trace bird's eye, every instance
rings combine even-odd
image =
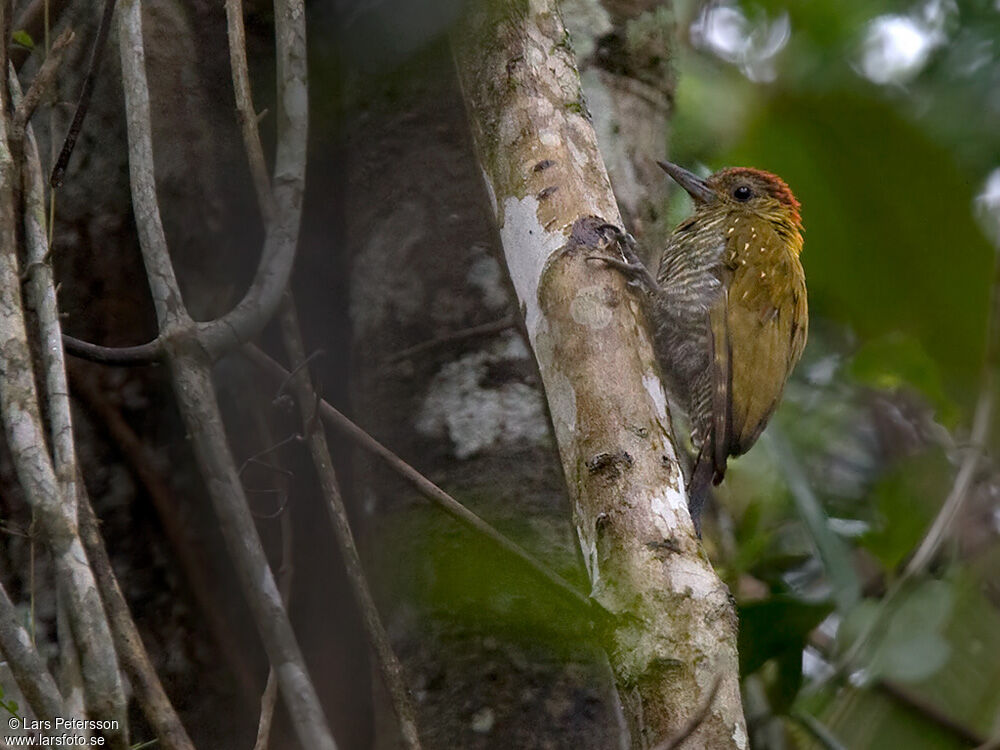
[[[751,188],[745,185],[741,185],[733,191],[733,197],[739,201],[744,202],[750,199],[753,194]]]

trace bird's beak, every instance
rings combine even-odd
[[[659,166],[692,197],[696,204],[705,204],[717,201],[718,197],[715,192],[706,181],[687,170],[670,162],[656,161]]]

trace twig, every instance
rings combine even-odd
[[[904,577],[908,578],[924,571],[933,559],[941,543],[946,539],[970,492],[993,425],[996,408],[996,391],[1000,381],[1000,247],[994,255],[994,274],[991,289],[990,313],[987,322],[987,337],[983,373],[968,448],[949,495],[917,550],[906,566]]]
[[[499,320],[488,323],[459,330],[428,340],[394,353],[385,360],[386,364],[394,364],[430,350],[474,338],[487,336],[504,331],[515,326],[518,322],[514,316],[507,316]]]
[[[71,28],[66,28],[55,41],[19,105],[16,108],[13,121],[13,137],[19,141],[23,139],[24,130],[42,97],[49,89],[62,62],[63,54],[74,38],[74,33]]]
[[[230,59],[236,105],[241,127],[244,145],[247,155],[260,211],[266,227],[270,227],[275,218],[276,208],[259,133],[256,113],[252,100],[252,93],[248,69],[242,0],[226,0],[226,10]]]
[[[257,680],[233,636],[230,621],[218,605],[219,597],[204,572],[210,567],[206,556],[190,537],[177,511],[178,503],[156,468],[147,448],[116,407],[112,405],[93,381],[80,372],[78,366],[69,369],[72,394],[98,419],[151,501],[165,535],[195,602],[243,695],[248,702],[255,702]]]
[[[569,603],[580,608],[591,617],[611,617],[610,613],[516,543],[506,537],[488,523],[453,498],[350,420],[326,401],[322,399],[319,403],[320,414],[327,424],[365,450],[377,456],[425,497],[444,511],[464,524],[493,541],[498,546],[519,559],[530,569],[544,580]],[[281,382],[288,377],[288,371],[281,365],[255,346],[249,345],[243,348],[242,352],[276,382]]]
[[[44,661],[38,653],[27,630],[21,625],[15,608],[1,582],[0,584],[0,649],[15,679],[22,694],[28,702],[37,719],[54,721],[55,717],[66,716],[64,702],[55,681],[49,672]]]
[[[722,674],[715,677],[712,687],[696,713],[690,717],[687,724],[675,735],[667,740],[655,746],[653,750],[675,750],[683,745],[697,730],[704,722],[708,716],[722,681]]]
[[[14,29],[26,31],[33,39],[37,39],[44,34],[47,42],[48,38],[48,27],[50,19],[59,17],[71,0],[31,0],[24,9],[19,12],[14,22]],[[11,58],[18,70],[30,54],[30,49],[16,48],[11,51]]]
[[[76,495],[77,466],[65,363],[61,342],[61,329],[53,269],[48,261],[49,253],[48,236],[44,222],[45,212],[44,184],[38,148],[32,131],[21,131],[19,150],[23,158],[22,170],[23,188],[24,239],[27,247],[26,258],[29,268],[35,268],[26,285],[27,302],[36,314],[41,365],[44,373],[41,382],[44,392],[55,474],[67,498]],[[11,86],[14,100],[19,112],[23,104],[16,76],[11,76]]]
[[[105,4],[87,73],[74,116],[59,156],[54,166],[50,179],[50,185],[56,189],[63,184],[67,167],[88,110],[111,24],[116,0],[105,0]]]
[[[117,651],[143,713],[156,733],[161,746],[166,750],[194,750],[194,746],[163,688],[154,668],[150,662],[139,633],[117,581],[98,527],[98,522],[81,477],[78,481],[79,489],[79,510],[81,534],[88,558],[94,570],[101,596],[108,614]]]
[[[388,692],[399,723],[404,745],[411,750],[418,750],[421,746],[417,731],[414,708],[403,678],[402,666],[392,649],[367,582],[342,498],[322,424],[315,419],[315,405],[318,399],[307,368],[303,366],[306,358],[297,317],[291,298],[287,294],[280,319],[285,346],[292,366],[299,370],[291,382],[299,408],[311,456],[313,461],[356,602],[359,607],[370,644],[376,655],[383,681]]]
[[[108,347],[90,343],[63,333],[62,339],[66,352],[75,357],[100,364],[129,367],[130,366],[146,366],[158,364],[164,358],[164,349],[162,341],[159,337],[145,344],[126,347]]]
[[[290,600],[292,580],[294,575],[293,548],[293,528],[290,515],[290,511],[287,507],[280,517],[280,525],[282,544],[281,564],[278,573],[278,584],[281,597],[286,609]],[[254,750],[267,750],[269,742],[274,713],[277,701],[277,675],[272,665],[269,670],[264,691],[261,697],[261,708]]]
[[[820,743],[825,750],[847,750],[847,748],[835,737],[830,730],[817,719],[811,715],[803,712],[793,712],[790,717],[808,732],[816,741]]]
[[[276,670],[283,698],[300,743],[311,750],[334,750],[336,746],[261,544],[229,447],[210,374],[210,351],[192,344],[190,320],[181,302],[159,216],[155,192],[148,86],[144,67],[141,10],[138,0],[122,0],[119,33],[129,144],[129,161],[133,197],[142,253],[182,417],[191,437],[193,451],[218,517],[223,536],[270,661]],[[277,0],[275,10],[276,34],[279,46],[279,101],[283,104],[282,120],[304,121],[306,110],[304,29],[305,13],[300,1]],[[288,170],[288,189],[300,198],[305,156],[304,141],[285,149],[302,160],[293,164],[289,153],[282,153],[281,165]],[[300,88],[287,89],[289,57],[294,58],[292,66],[301,73]],[[305,136],[303,128],[284,129],[284,137]],[[297,233],[298,211],[294,211],[294,228]],[[214,324],[203,324],[209,332]]]
[[[277,44],[277,141],[272,188],[274,220],[268,226],[260,261],[252,283],[241,301],[228,313],[217,320],[199,327],[199,343],[213,357],[217,357],[254,338],[276,311],[289,281],[295,258],[301,219],[305,177],[308,116],[305,10],[303,0],[278,0],[275,4],[275,33]],[[227,10],[231,32],[242,11],[231,2]],[[262,149],[251,159],[256,159],[255,173],[261,172]],[[237,94],[243,87],[243,83],[236,83]],[[231,37],[231,48],[239,41]],[[244,100],[240,107],[253,105]],[[234,72],[234,79],[244,77]],[[269,209],[264,207],[266,219]]]

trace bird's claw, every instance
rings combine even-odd
[[[637,244],[634,236],[625,230],[611,223],[606,223],[597,227],[597,231],[606,235],[610,235],[610,240],[619,246],[626,258],[628,258],[627,250],[633,251]]]
[[[615,243],[624,260],[602,256],[593,255],[587,256],[586,260],[596,260],[620,272],[626,279],[629,285],[640,287],[653,294],[661,290],[659,284],[642,262],[635,251],[636,241],[631,234],[613,224],[607,223],[598,227],[596,231],[610,235],[610,241]]]

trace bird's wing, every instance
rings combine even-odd
[[[711,458],[714,470],[713,481],[717,484],[724,475],[729,454],[729,442],[727,437],[730,433],[730,424],[732,416],[732,347],[728,319],[728,287],[730,272],[726,269],[720,269],[722,290],[710,308],[709,313],[712,344],[711,410],[712,416],[711,432],[708,439],[711,449]]]
[[[804,349],[807,333],[807,307],[803,273],[798,258],[774,237],[759,237],[760,227],[751,242],[738,235],[732,245],[736,249],[729,259],[733,274],[728,290],[727,329],[730,339],[731,375],[729,452],[734,455],[745,453],[756,441],[776,408],[788,376]]]

